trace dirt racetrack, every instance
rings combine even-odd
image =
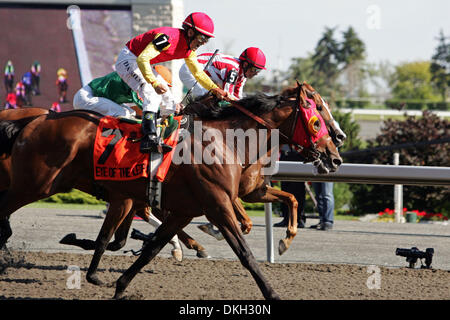
[[[428,270],[379,267],[380,275],[378,284],[367,266],[330,264],[278,263],[272,264],[261,262],[262,271],[282,299],[294,300],[325,299],[357,300],[362,299],[394,299],[407,300],[450,299],[450,270]],[[248,271],[244,269],[238,261],[187,259],[180,262],[167,258],[156,257],[132,282],[126,292],[128,299],[139,300],[143,299],[162,300],[251,300],[263,298],[255,282]],[[83,299],[98,300],[113,298],[114,287],[97,287],[86,282],[85,274],[91,258],[91,254],[54,253],[13,251],[9,253],[2,252],[0,271],[0,299]],[[105,255],[100,266],[100,278],[106,282],[112,283],[135,261],[135,257]],[[80,267],[80,288],[69,288],[78,286],[75,277],[79,274],[67,270],[72,264]],[[367,285],[376,287],[380,289],[369,289]]]

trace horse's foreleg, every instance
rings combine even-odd
[[[125,271],[121,277],[117,280],[114,298],[118,299],[122,298],[124,292],[129,284],[141,269],[151,261],[169,241],[173,236],[187,225],[193,218],[182,214],[177,216],[172,212],[167,218],[158,228],[150,239],[145,245],[139,257],[128,270]]]
[[[124,247],[126,243],[129,231],[135,215],[135,211],[134,210],[130,210],[130,211],[126,217],[117,229],[115,233],[114,234],[114,241],[109,243],[106,248],[106,250],[113,251],[117,251]]]
[[[8,240],[12,235],[12,231],[9,219],[10,215],[23,206],[30,203],[36,199],[29,199],[24,195],[19,192],[15,192],[15,191],[11,189],[6,191],[0,192],[0,249],[4,248]]]
[[[127,199],[123,200],[118,200],[110,202],[110,205],[101,229],[99,234],[96,240],[96,246],[94,254],[87,272],[86,278],[88,282],[96,285],[100,285],[103,283],[98,279],[97,272],[98,266],[101,258],[110,240],[117,229],[132,208],[133,202],[131,199]]]
[[[179,243],[177,235],[175,235],[169,242],[172,246],[173,248],[171,252],[172,255],[174,259],[178,261],[182,261],[183,257],[183,252],[180,243]],[[162,223],[161,220],[165,219],[164,218],[162,212],[159,210],[153,210],[149,215],[149,219],[148,223],[155,227],[155,229],[159,227]],[[158,214],[158,217],[156,217],[156,214]]]
[[[263,275],[257,263],[240,230],[239,225],[235,218],[230,202],[230,208],[223,208],[223,211],[208,212],[207,215],[208,219],[216,224],[230,246],[238,257],[242,265],[247,269],[248,269],[255,280],[263,295],[267,299],[279,299],[278,294],[273,289]]]
[[[288,226],[285,239],[280,240],[279,245],[279,254],[282,255],[290,246],[294,237],[296,236],[297,232],[297,213],[298,203],[294,195],[287,192],[276,189],[267,185],[266,188],[266,192],[263,194],[257,190],[243,198],[246,202],[261,202],[265,203],[272,202],[283,202],[287,205],[289,209],[289,213]]]

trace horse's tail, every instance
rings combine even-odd
[[[11,153],[13,145],[17,137],[20,133],[27,124],[22,121],[16,120],[2,120],[0,123],[0,156],[5,156],[3,155],[9,156]]]

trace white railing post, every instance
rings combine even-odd
[[[403,208],[403,185],[399,184],[395,184],[394,187],[394,202],[395,218],[395,222],[397,223],[401,223],[402,219],[401,220]],[[399,165],[399,153],[394,153],[394,165]]]
[[[274,259],[273,238],[273,231],[272,210],[272,203],[269,202],[264,204],[265,213],[266,235],[267,260],[268,262],[273,263],[274,263]]]

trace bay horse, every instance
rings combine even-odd
[[[125,182],[109,181],[97,181],[92,183],[93,169],[92,156],[94,142],[100,116],[90,112],[74,111],[39,117],[23,128],[16,122],[0,122],[0,134],[9,133],[9,139],[16,140],[11,151],[12,163],[12,179],[10,188],[0,196],[0,245],[4,244],[10,235],[8,216],[24,205],[60,192],[66,192],[73,188],[95,195],[103,193],[110,203],[110,211],[106,217],[97,241],[106,246],[113,232],[106,227],[113,224],[120,225],[134,205],[133,200],[140,199],[144,205],[146,200],[147,179],[142,178]],[[162,207],[170,213],[145,245],[140,256],[132,266],[117,280],[114,298],[121,298],[126,288],[141,268],[151,261],[175,234],[186,226],[193,218],[205,214],[208,220],[217,226],[242,263],[251,273],[265,298],[274,300],[279,297],[262,274],[240,230],[233,208],[233,202],[237,199],[243,170],[252,163],[242,163],[235,152],[231,152],[233,163],[195,163],[193,154],[188,155],[191,163],[171,164],[163,186]],[[254,96],[243,99],[238,103],[261,119],[273,129],[278,129],[286,139],[300,147],[305,142],[292,140],[294,127],[311,139],[307,130],[319,129],[323,122],[318,119],[311,121],[302,117],[302,108],[311,108],[312,101],[307,101],[302,95],[302,89],[299,85],[295,97],[273,96]],[[255,130],[263,128],[258,122],[234,108],[225,108],[215,116],[200,118],[202,133],[211,128],[225,135],[227,129]],[[302,152],[311,149],[319,169],[325,166],[323,160],[333,163],[341,158],[326,130],[324,134],[308,147],[302,147]],[[210,145],[221,148],[214,149],[224,151],[235,148],[218,141],[206,142],[193,139],[187,139],[182,142],[191,147],[199,147],[202,152]],[[271,138],[264,138],[261,143],[267,145]],[[263,156],[270,154],[270,149]]]
[[[104,250],[117,251],[125,246],[130,226],[134,216],[138,216],[148,223],[150,219],[150,214],[147,206],[141,206],[139,210],[130,210],[129,216],[121,225],[116,227],[116,231],[114,234],[114,241],[109,243]],[[0,111],[0,120],[19,121],[24,126],[40,116],[47,115],[51,112],[47,109],[34,107],[32,108],[10,109]],[[11,168],[11,157],[7,153],[0,156],[0,192],[7,190],[10,186]],[[199,258],[205,258],[209,256],[205,248],[194,239],[183,231],[179,231],[178,237],[185,245],[188,249],[192,249],[196,251]],[[68,234],[59,242],[68,245],[73,245],[81,248],[85,250],[95,250],[96,246],[96,242],[88,239],[77,239],[75,234]],[[88,282],[95,284],[102,284],[95,275],[96,268],[90,268],[91,272],[88,272],[87,278]],[[182,252],[178,244],[172,252],[173,257],[179,261],[182,259]],[[162,212],[158,210],[153,210],[153,214],[159,219],[163,218]],[[10,141],[2,141],[2,143],[10,143]]]

